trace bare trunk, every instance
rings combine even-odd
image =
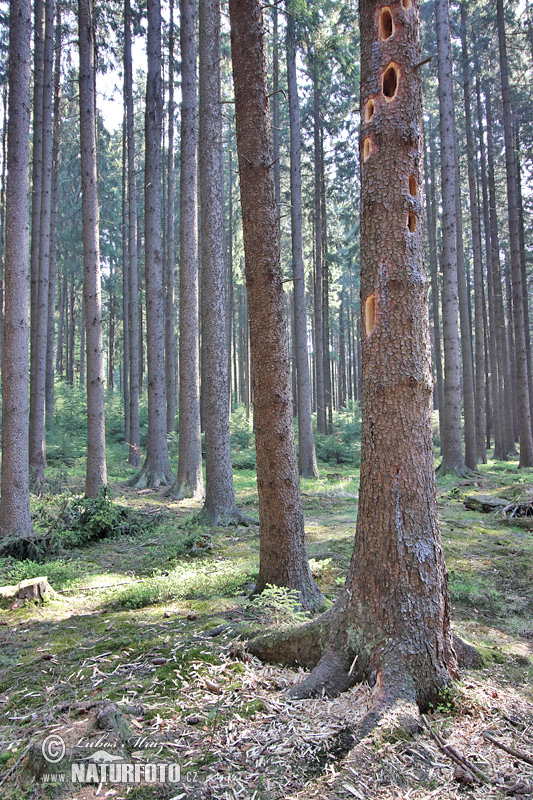
[[[79,48],[80,60],[79,83],[80,105],[80,127],[84,271],[84,294],[87,365],[87,466],[85,492],[86,497],[96,497],[101,489],[107,485],[105,442],[104,388],[101,282],[99,243],[99,223],[96,126],[95,69],[95,33],[92,0],[79,0]]]
[[[172,492],[177,498],[188,497],[200,498],[204,494],[202,463],[200,420],[199,310],[198,246],[197,231],[197,86],[195,29],[196,17],[194,0],[180,0],[181,30],[181,60],[182,99],[181,112],[180,248],[180,307],[179,366],[179,451],[177,480]]]
[[[6,236],[5,269],[6,294],[5,307],[5,341],[3,374],[1,494],[0,513],[0,538],[8,535],[27,536],[33,532],[30,511],[28,444],[28,355],[29,333],[28,307],[29,303],[29,156],[30,92],[30,54],[31,24],[29,0],[12,0],[9,9],[9,63],[8,168],[6,194]]]
[[[61,125],[60,92],[62,31],[61,26],[61,9],[59,3],[56,8],[55,39],[54,90],[52,148],[51,204],[50,225],[49,283],[47,333],[45,403],[47,423],[50,427],[53,423],[54,402],[55,329],[56,295],[57,273],[57,236],[58,202],[59,156]]]
[[[135,165],[135,146],[132,65],[131,18],[130,0],[125,0],[124,35],[124,90],[126,109],[127,149],[128,241],[127,249],[128,255],[127,271],[128,275],[128,299],[129,371],[129,464],[135,467],[141,467],[139,408],[139,383],[140,363],[139,346],[140,332],[139,309],[139,290],[137,248],[137,211]]]
[[[226,339],[226,292],[223,233],[224,227],[223,184],[221,153],[222,141],[222,113],[220,91],[220,0],[200,0],[199,12],[200,64],[200,125],[199,148],[201,215],[201,295],[202,321],[202,387],[204,406],[206,469],[206,489],[203,513],[213,525],[233,523],[241,518],[236,506],[231,461],[230,444]]]
[[[520,452],[520,467],[533,467],[533,439],[531,422],[524,323],[523,292],[520,253],[520,243],[515,155],[513,148],[513,128],[507,56],[507,50],[503,0],[496,0],[502,93],[504,134],[506,161],[507,191],[512,280],[514,337],[516,366],[516,388],[519,418]]]
[[[323,314],[323,281],[322,258],[322,196],[321,181],[322,177],[321,160],[320,119],[320,97],[318,80],[318,67],[315,63],[313,70],[313,106],[314,146],[314,190],[315,258],[314,313],[315,334],[314,338],[315,352],[315,368],[317,419],[317,431],[322,434],[326,434],[327,429],[326,414],[326,404],[324,374],[324,337]]]
[[[373,724],[388,711],[400,711],[402,724],[410,728],[416,726],[417,706],[424,710],[450,682],[455,665],[450,625],[446,575],[438,525],[432,446],[430,350],[426,276],[424,265],[423,207],[420,188],[422,180],[422,116],[420,71],[412,67],[420,61],[418,1],[383,9],[378,0],[360,0],[362,77],[361,96],[362,217],[361,222],[361,301],[363,305],[362,451],[360,497],[354,551],[346,585],[335,607],[291,636],[290,645],[304,663],[323,655],[311,675],[291,693],[297,698],[323,693],[333,695],[364,678],[377,685],[378,707],[368,721]]]
[[[167,173],[168,177],[167,196],[167,233],[165,315],[165,372],[167,407],[167,432],[172,433],[175,429],[176,403],[176,373],[175,340],[174,326],[175,314],[174,270],[175,248],[175,239],[174,232],[175,218],[174,207],[175,178],[174,159],[174,117],[175,113],[174,88],[174,1],[170,0],[169,15],[169,78],[168,141],[168,162]]]
[[[148,429],[146,458],[142,469],[130,482],[139,488],[145,486],[156,487],[173,484],[166,435],[166,405],[164,347],[164,307],[163,262],[161,228],[161,141],[162,119],[161,44],[161,0],[148,0],[147,69],[145,122],[145,269],[146,291],[146,335],[148,382]]]
[[[298,98],[294,17],[290,14],[287,19],[287,71],[290,130],[290,175],[291,197],[291,223],[294,303],[294,332],[296,355],[299,460],[299,470],[302,477],[319,477],[313,435],[311,411],[311,392],[308,355],[307,320],[302,232],[301,161],[300,119]]]
[[[124,91],[124,104],[122,154],[122,292],[123,296],[122,309],[123,335],[123,375],[122,386],[124,409],[124,441],[129,445],[130,439],[130,391],[129,386],[130,352],[129,305],[129,259],[128,236],[128,194],[127,123],[126,94]]]
[[[39,241],[36,256],[38,275],[32,311],[35,315],[34,336],[32,343],[32,381],[30,395],[30,443],[29,456],[33,482],[38,486],[44,481],[44,470],[46,466],[45,429],[46,348],[47,344],[49,277],[51,199],[52,167],[52,116],[53,94],[53,45],[54,41],[53,18],[53,0],[45,0],[45,29],[42,80],[41,136],[40,215],[38,229]]]
[[[254,397],[254,412],[260,527],[260,565],[255,591],[260,592],[269,584],[285,586],[299,592],[303,607],[316,608],[322,604],[322,596],[311,575],[306,555],[304,524],[296,455],[281,266],[280,261],[280,244],[272,163],[272,143],[264,45],[264,29],[260,0],[230,0],[233,72],[236,103],[236,118],[247,291],[248,296]]]
[[[474,273],[474,298],[475,310],[474,314],[475,336],[475,408],[476,448],[477,456],[482,463],[486,463],[485,429],[486,425],[484,381],[484,345],[483,322],[484,295],[483,288],[483,273],[480,219],[476,184],[470,89],[470,68],[467,45],[466,32],[467,21],[465,3],[461,2],[460,10],[461,16],[462,68],[467,154],[469,193]]]
[[[444,427],[441,445],[441,470],[463,474],[464,468],[461,441],[460,384],[460,365],[458,321],[457,255],[455,179],[455,124],[453,102],[452,68],[448,11],[448,0],[436,0],[435,5],[437,34],[441,149],[442,231],[442,270],[443,276],[442,303],[444,357]]]

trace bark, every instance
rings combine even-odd
[[[8,535],[27,536],[33,533],[30,510],[28,445],[28,388],[29,384],[28,361],[29,327],[29,195],[30,55],[31,25],[29,0],[12,0],[9,9],[9,64],[8,69],[9,91],[7,184],[6,188],[5,315],[4,319],[5,337],[3,372],[1,495],[0,512],[0,538]]]
[[[301,476],[318,478],[318,469],[313,435],[311,409],[311,391],[308,356],[307,320],[302,229],[301,156],[300,120],[297,83],[295,29],[294,17],[290,14],[287,18],[287,74],[290,130],[290,178],[291,200],[291,224],[294,304],[294,332],[296,355],[297,398],[298,418],[299,469]]]
[[[132,68],[131,13],[130,0],[125,0],[124,35],[124,91],[126,111],[127,146],[128,220],[128,262],[127,266],[128,276],[129,387],[129,464],[135,467],[141,466],[139,407],[139,375],[140,369],[139,340],[140,334],[139,311],[139,297],[137,247],[137,213],[135,163],[135,145]]]
[[[519,418],[520,456],[519,467],[533,467],[533,438],[531,424],[524,318],[522,276],[520,254],[520,239],[515,155],[513,145],[513,128],[511,103],[503,0],[496,0],[503,110],[504,137],[506,161],[507,195],[513,299],[513,319],[516,368],[516,390]]]
[[[85,497],[96,497],[101,489],[107,485],[105,444],[104,383],[101,282],[99,243],[99,222],[96,126],[95,70],[95,32],[92,0],[80,0],[78,16],[80,69],[79,73],[81,161],[84,270],[84,295],[87,366],[87,463]]]
[[[529,308],[529,296],[526,263],[525,225],[521,174],[520,151],[520,140],[518,126],[516,123],[514,133],[514,143],[517,185],[518,208],[520,243],[520,258],[523,295],[522,301],[523,305],[525,340],[526,360],[527,364],[528,386],[531,418],[533,423],[533,372],[531,360],[531,342]]]
[[[175,113],[174,88],[174,1],[170,0],[169,13],[169,63],[168,138],[167,232],[165,312],[165,372],[167,407],[167,431],[171,434],[175,429],[176,403],[176,367],[174,326],[175,312],[174,270],[175,248],[175,241],[174,228],[175,224],[174,201],[175,186],[174,149],[174,117]]]
[[[226,290],[223,235],[224,225],[223,182],[221,153],[222,143],[222,112],[220,90],[220,0],[201,0],[199,8],[199,51],[200,119],[199,146],[201,217],[201,266],[202,342],[202,388],[204,407],[206,470],[205,500],[202,513],[212,525],[236,523],[243,518],[236,506],[231,462],[229,420],[229,394],[226,343]]]
[[[146,459],[142,469],[130,482],[140,488],[145,486],[154,487],[172,485],[173,481],[170,465],[166,434],[166,404],[164,350],[164,305],[163,262],[161,224],[161,145],[162,111],[161,48],[161,0],[148,0],[147,65],[145,122],[145,269],[146,291],[146,334],[148,385],[148,429]]]
[[[425,158],[425,192],[427,200],[427,217],[429,252],[429,259],[431,282],[431,293],[433,336],[435,355],[435,363],[437,398],[437,402],[439,418],[439,433],[441,445],[444,428],[444,395],[442,361],[442,347],[439,298],[440,294],[439,287],[439,273],[437,251],[436,191],[436,178],[434,152],[435,144],[432,134],[432,120],[429,116],[429,130],[430,146],[429,159]]]
[[[30,414],[29,453],[32,482],[39,487],[44,481],[44,470],[46,466],[45,425],[46,348],[47,342],[49,277],[52,162],[52,116],[53,94],[53,46],[54,42],[53,19],[53,0],[45,0],[45,27],[43,57],[42,84],[40,175],[40,186],[41,194],[38,233],[39,240],[36,255],[37,278],[32,312],[35,316],[34,335],[32,342],[32,380],[30,394]]]
[[[477,456],[482,463],[486,463],[485,429],[486,425],[484,381],[484,339],[483,318],[484,300],[481,231],[475,168],[470,88],[470,68],[466,34],[467,19],[465,3],[461,2],[460,10],[461,18],[462,74],[465,118],[470,214],[471,219],[474,279],[475,373],[475,408],[476,448]]]
[[[446,575],[439,533],[432,450],[431,407],[432,389],[421,189],[422,175],[422,115],[420,70],[412,68],[420,62],[418,0],[407,9],[399,5],[392,8],[392,35],[380,21],[380,0],[361,0],[361,153],[362,157],[361,300],[364,311],[362,327],[362,450],[360,496],[354,551],[345,587],[336,606],[309,626],[320,660],[309,677],[292,692],[296,698],[323,693],[333,695],[364,678],[378,685],[378,707],[368,721],[372,724],[400,702],[407,705],[407,726],[417,714],[416,704],[423,710],[450,681],[456,666],[450,626]],[[310,648],[298,636],[290,638],[303,653]],[[328,625],[327,645],[321,628]]]
[[[32,175],[31,188],[32,193],[31,212],[31,254],[30,335],[30,396],[36,392],[33,387],[35,376],[35,366],[37,359],[36,343],[37,329],[36,325],[37,315],[39,264],[40,225],[42,190],[42,130],[43,96],[44,42],[45,33],[44,24],[44,0],[35,0],[34,7],[34,44],[33,67],[33,106],[32,167]],[[31,435],[32,422],[30,418],[30,439]]]
[[[494,315],[493,324],[496,330],[498,385],[501,422],[501,440],[498,447],[495,441],[495,458],[504,459],[514,451],[514,441],[511,388],[510,358],[507,345],[500,258],[499,227],[496,197],[493,132],[491,94],[487,81],[485,87],[487,130],[487,157],[489,193],[490,261],[494,307]]]
[[[129,444],[130,440],[130,396],[129,385],[130,351],[129,310],[129,260],[128,237],[128,197],[127,128],[126,93],[124,92],[123,138],[122,146],[122,293],[123,297],[122,308],[123,336],[123,378],[122,385],[124,408],[124,441]]]
[[[460,363],[458,325],[457,249],[456,226],[455,153],[455,125],[453,101],[453,86],[448,9],[448,0],[436,0],[435,6],[438,53],[439,103],[440,109],[442,219],[442,272],[443,276],[442,299],[442,311],[444,354],[444,427],[441,443],[442,462],[439,468],[442,472],[451,471],[459,475],[465,473],[461,441],[460,382]]]
[[[196,73],[195,0],[180,0],[181,30],[181,77],[182,81],[180,179],[180,300],[179,371],[179,447],[177,480],[171,492],[178,499],[185,497],[201,498],[204,493],[202,463],[200,420],[199,310],[197,212],[197,77]]]
[[[315,256],[314,311],[315,378],[316,388],[317,420],[317,432],[325,435],[327,430],[326,415],[326,403],[324,373],[324,336],[323,313],[322,215],[322,182],[320,124],[320,97],[318,71],[318,66],[313,63],[313,119],[314,141],[314,196]]]
[[[464,463],[467,469],[475,470],[477,463],[474,385],[472,342],[472,323],[469,308],[469,290],[466,272],[463,239],[462,208],[460,187],[461,181],[456,142],[455,149],[456,175],[456,208],[458,295],[459,307],[460,331],[463,397],[464,435],[465,448],[464,453]]]
[[[46,420],[50,427],[53,423],[54,401],[55,324],[57,271],[57,235],[58,201],[59,156],[61,125],[60,92],[62,31],[61,30],[61,9],[59,3],[56,8],[55,41],[53,122],[52,141],[52,165],[51,188],[49,279],[47,334],[45,400]]]
[[[292,399],[285,316],[273,163],[272,141],[265,57],[263,17],[260,0],[230,0],[231,39],[244,244],[246,279],[249,313],[260,530],[260,565],[255,591],[260,592],[270,584],[298,590],[303,607],[316,608],[323,604],[322,596],[311,575],[306,555],[303,512],[300,491],[292,413]]]

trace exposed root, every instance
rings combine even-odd
[[[434,472],[441,477],[450,474],[462,479],[478,477],[480,473],[476,470],[473,470],[465,466],[464,464],[460,467],[446,464],[444,460],[442,460]]]
[[[254,638],[247,643],[247,650],[258,657],[265,661],[284,664],[291,666],[297,665],[312,669],[318,664],[327,646],[332,618],[332,608],[309,622],[279,631],[268,632]]]
[[[472,669],[480,668],[483,664],[483,658],[476,648],[459,637],[454,632],[453,637],[453,646],[457,659],[459,668]]]
[[[350,688],[356,683],[360,681],[360,673],[354,670],[346,669],[344,660],[336,651],[328,649],[321,658],[319,662],[312,672],[303,682],[292,689],[288,695],[294,700],[320,696],[334,697]]]
[[[137,473],[127,482],[126,486],[138,489],[151,488],[155,489],[172,486],[174,481],[172,474],[163,472],[157,472],[151,469],[146,461],[141,470]]]
[[[213,527],[235,527],[242,526],[247,527],[250,525],[258,525],[259,523],[257,519],[247,516],[235,508],[231,511],[221,512],[217,509],[209,509],[205,506],[194,516],[199,524],[207,525]]]

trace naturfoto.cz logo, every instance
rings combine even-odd
[[[112,754],[105,750],[98,750],[85,758],[71,762],[71,773],[70,778],[73,783],[109,783],[116,784],[161,783],[174,784],[179,782],[181,778],[180,766],[176,764],[146,762],[142,763],[130,763],[124,760],[122,756]],[[51,764],[59,764],[66,755],[66,745],[60,736],[54,734],[47,737],[43,742],[41,748],[44,759]],[[46,782],[64,782],[66,775],[62,774],[42,776]]]

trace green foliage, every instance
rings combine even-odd
[[[333,433],[329,435],[316,434],[316,448],[317,458],[323,462],[333,464],[350,464],[354,466],[360,466],[361,422],[359,409],[351,404],[353,408],[348,408],[334,415],[333,426]]]
[[[301,608],[299,593],[286,587],[275,586],[268,584],[261,594],[254,597],[250,604],[254,611],[267,618],[270,623],[277,625],[291,625],[300,622],[308,621],[309,617]]]
[[[244,406],[239,406],[232,414],[230,420],[230,438],[232,453],[232,466],[236,469],[256,469],[255,438],[253,428],[251,421],[246,419],[246,410]]]

